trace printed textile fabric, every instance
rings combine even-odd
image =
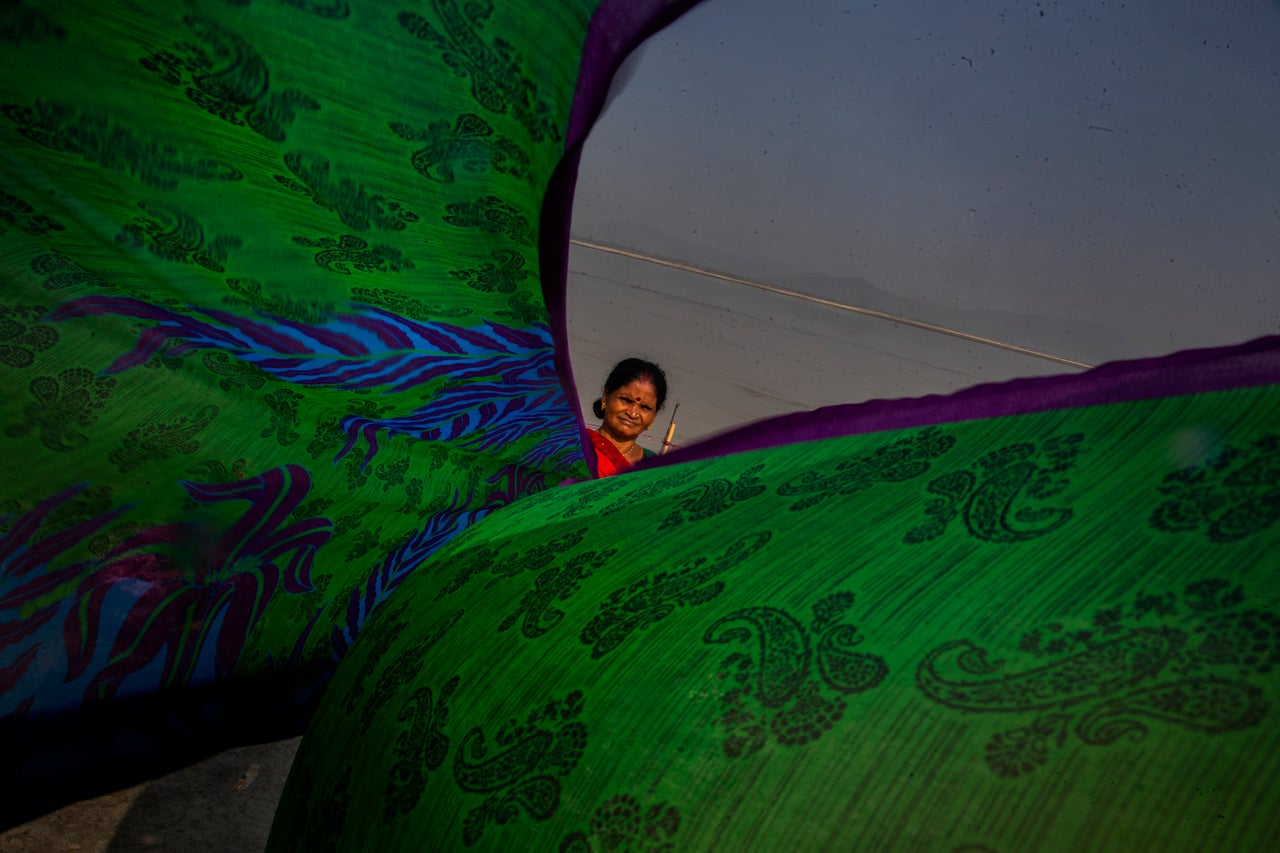
[[[174,3],[22,1],[0,5],[0,375],[0,449],[6,461],[0,515],[0,762],[7,782],[0,823],[151,774],[234,743],[300,734],[320,690],[368,616],[427,555],[494,508],[553,483],[590,477],[543,295],[543,265],[563,264],[562,223],[544,239],[543,210],[562,165],[592,2],[523,3],[240,0]]]
[[[373,618],[332,682],[299,751],[276,818],[270,850],[354,849],[635,850],[927,850],[950,851],[1271,849],[1276,832],[1280,675],[1280,426],[1280,340],[1266,344],[1269,383],[1228,390],[1036,411],[778,445],[548,490],[497,511],[434,555]],[[1237,373],[1256,351],[1207,357],[1208,373]]]
[[[766,422],[605,480],[548,488],[592,473],[564,344],[564,272],[576,156],[623,56],[693,2],[658,0],[405,0],[192,0],[179,4],[21,0],[0,6],[0,377],[0,444],[6,463],[0,525],[0,825],[238,744],[306,732],[272,832],[272,849],[968,849],[1268,848],[1277,807],[1280,598],[1280,338],[915,401],[839,407]]]

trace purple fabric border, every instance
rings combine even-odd
[[[947,395],[931,395],[915,399],[875,400],[863,403],[826,407],[755,422],[642,464],[646,468],[807,441],[872,432],[1070,408],[1210,392],[1280,383],[1280,336],[1269,336],[1234,346],[1184,351],[1161,357],[1108,363],[1083,373],[1022,379],[979,385]]]
[[[603,109],[614,74],[628,55],[644,40],[676,19],[701,0],[601,0],[590,22],[582,53],[577,86],[570,114],[564,155],[548,184],[540,217],[540,273],[544,303],[548,310],[556,371],[577,419],[582,447],[590,447],[586,424],[576,406],[577,393],[569,356],[566,304],[567,269],[573,200],[582,149],[588,132]],[[584,453],[589,467],[595,473],[595,453]]]

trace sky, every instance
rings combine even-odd
[[[583,153],[572,235],[667,258],[964,329],[1091,363],[1241,341],[1280,330],[1280,2],[1167,3],[1154,0],[1051,2],[708,0],[645,44],[618,76],[612,100]],[[646,265],[629,263],[601,276],[645,287]],[[604,279],[570,275],[571,289]]]

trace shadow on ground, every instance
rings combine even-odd
[[[119,853],[202,850],[223,853],[261,853],[265,848],[276,806],[301,738],[230,750],[157,780],[71,805],[0,834],[1,853]]]

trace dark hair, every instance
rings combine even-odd
[[[611,394],[619,388],[634,381],[646,381],[654,385],[658,411],[664,407],[667,391],[667,385],[664,372],[657,364],[638,358],[627,358],[617,363],[608,376],[603,389],[605,395]],[[605,413],[600,399],[595,399],[592,405],[593,414],[598,418],[603,418]]]

